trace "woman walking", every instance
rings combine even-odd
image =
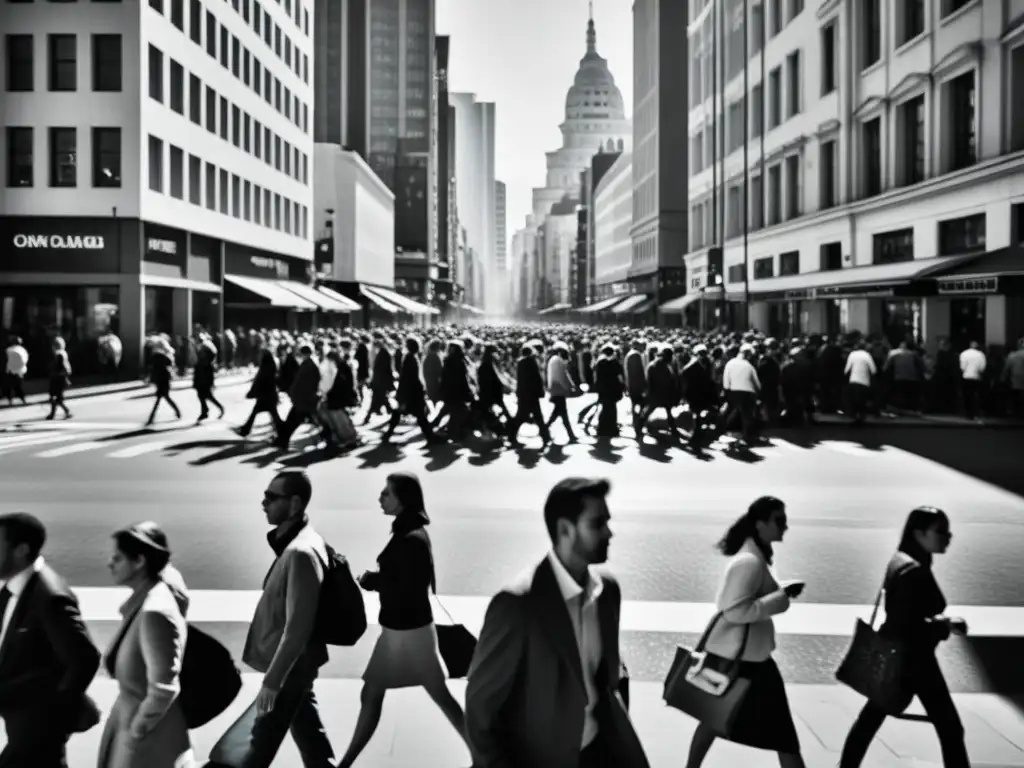
[[[180,688],[179,676],[182,664],[187,633],[186,614],[189,601],[183,579],[169,563],[171,555],[166,535],[155,523],[138,524],[113,534],[114,550],[108,566],[115,583],[131,588],[132,594],[121,607],[122,623],[104,658],[104,666],[118,684],[119,692],[101,737],[98,768],[192,768],[194,761],[185,716],[177,701]]]
[[[210,336],[203,333],[197,340],[196,362],[193,374],[193,385],[199,401],[201,411],[197,421],[201,422],[209,417],[209,403],[213,403],[220,410],[220,418],[224,417],[225,409],[213,394],[215,383],[215,367],[218,351]]]
[[[391,539],[378,558],[379,571],[364,573],[358,580],[363,589],[379,592],[381,632],[364,673],[360,714],[349,746],[338,768],[351,768],[376,730],[387,689],[422,686],[461,736],[464,732],[464,712],[447,687],[445,670],[440,656],[429,596],[435,584],[430,538],[425,528],[430,522],[425,510],[422,489],[417,477],[410,473],[390,474],[378,500],[384,514],[394,518]]]
[[[247,437],[253,428],[256,416],[264,412],[269,413],[276,433],[280,433],[283,422],[278,412],[279,394],[277,386],[278,374],[278,364],[273,352],[269,349],[262,349],[259,366],[246,397],[255,401],[251,414],[245,424],[235,430],[241,437]]]
[[[64,398],[65,392],[70,385],[71,368],[66,349],[66,343],[62,337],[56,337],[52,342],[53,356],[51,363],[49,382],[49,402],[51,409],[46,420],[54,420],[58,406],[64,411],[65,418],[70,419],[72,415],[65,402]]]
[[[171,387],[174,351],[167,339],[160,339],[153,346],[150,361],[150,381],[155,385],[155,394],[153,407],[145,426],[151,426],[154,422],[157,410],[162,400],[167,402],[174,411],[177,418],[181,419],[181,411],[170,395]]]
[[[687,768],[699,768],[716,738],[722,737],[736,743],[777,752],[782,768],[804,768],[799,742],[781,674],[771,655],[775,647],[775,633],[772,616],[788,611],[791,599],[799,596],[805,585],[796,581],[780,586],[772,571],[774,544],[782,541],[788,527],[785,506],[778,498],[763,496],[754,501],[746,513],[732,525],[718,545],[719,550],[730,558],[715,602],[722,618],[711,632],[706,647],[707,652],[723,658],[736,658],[743,648],[739,676],[750,680],[750,686],[737,714],[733,730],[726,738],[703,724],[698,725],[690,746]]]
[[[879,631],[881,635],[902,641],[906,655],[906,693],[919,699],[938,735],[945,768],[969,768],[970,764],[964,740],[964,729],[935,655],[937,645],[952,634],[967,635],[967,625],[963,620],[943,616],[947,604],[931,570],[934,555],[946,553],[952,537],[949,520],[943,511],[929,506],[912,510],[907,519],[898,549],[887,566],[885,578],[885,621]],[[845,743],[840,764],[841,768],[857,768],[861,763],[871,742],[886,718],[886,714],[868,701],[853,725]]]

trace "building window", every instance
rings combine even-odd
[[[925,16],[925,0],[902,0],[896,5],[897,11],[897,23],[898,27],[897,34],[898,46],[907,43],[923,33]]]
[[[750,225],[753,230],[761,230],[764,226],[764,201],[762,177],[759,175],[751,177],[750,221]]]
[[[861,30],[862,34],[861,47],[861,70],[866,69],[880,60],[881,56],[881,0],[860,0],[860,5],[862,16]]]
[[[232,204],[231,209],[233,218],[241,218],[241,183],[240,178],[236,175],[232,174],[231,179],[231,200]]]
[[[206,162],[205,169],[205,204],[207,209],[211,211],[216,211],[216,188],[217,170],[215,166]]]
[[[219,134],[221,139],[228,141],[229,137],[229,104],[226,98],[222,96],[220,98],[219,123]]]
[[[190,154],[188,171],[189,181],[189,202],[199,207],[202,203],[201,184],[202,180],[202,161],[196,156]]]
[[[942,19],[954,13],[963,7],[969,4],[972,0],[942,0]]]
[[[253,185],[253,220],[255,224],[262,225],[262,189],[257,185]]]
[[[1010,152],[1024,149],[1024,44],[1020,44],[1008,52],[1009,76],[1009,101],[1008,108],[1010,121],[1009,130]]]
[[[838,200],[838,147],[836,139],[823,142],[820,146],[820,207],[824,210],[834,207]]]
[[[938,225],[938,252],[940,256],[957,255],[984,250],[986,246],[986,217],[985,213],[981,213],[965,217],[942,221]]]
[[[155,192],[162,193],[164,189],[163,180],[163,141],[153,136],[148,137],[149,189]]]
[[[804,9],[804,0],[790,0],[790,11],[789,20],[791,21],[797,17]]]
[[[170,59],[170,106],[172,110],[180,114],[184,115],[184,71],[182,66],[176,60]]]
[[[837,73],[837,53],[836,36],[837,22],[833,21],[821,30],[822,55],[821,64],[822,68],[821,75],[822,89],[821,93],[823,96],[832,92],[836,89]]]
[[[122,88],[122,36],[118,34],[94,34],[92,38],[92,89],[96,92],[120,92]]]
[[[763,129],[764,115],[763,85],[759,83],[752,88],[750,114],[750,139],[760,137]]]
[[[92,148],[93,186],[99,188],[116,188],[121,187],[122,153],[122,138],[121,127],[93,127],[92,132]]]
[[[163,61],[163,53],[158,49],[149,44],[148,55],[148,66],[149,94],[150,98],[162,103],[164,94]]]
[[[972,69],[948,82],[945,86],[947,107],[945,124],[949,129],[948,139],[950,152],[950,170],[955,171],[977,163],[976,124],[976,98],[975,73]]]
[[[753,265],[753,276],[755,280],[771,278],[774,276],[774,257],[769,256],[760,258],[754,260]]]
[[[905,229],[878,234],[873,237],[873,264],[886,264],[908,262],[914,259],[914,232],[912,227]]]
[[[181,31],[184,31],[184,0],[171,0],[171,21],[173,25]]]
[[[921,95],[901,105],[899,109],[900,133],[899,157],[901,162],[900,183],[905,186],[923,181],[925,177],[925,96]]]
[[[169,145],[170,183],[170,195],[177,199],[183,199],[184,195],[184,155],[183,150],[178,147],[173,145]]]
[[[49,91],[62,92],[75,91],[77,87],[77,40],[74,34],[52,34],[48,36],[49,52]]]
[[[800,155],[791,155],[785,158],[786,184],[786,220],[797,218],[801,214],[800,159]]]
[[[841,242],[822,243],[819,250],[819,257],[820,261],[819,266],[820,271],[834,271],[842,269],[842,246]]]
[[[780,33],[783,26],[783,9],[782,5],[785,0],[768,0],[769,6],[769,38],[773,38]]]
[[[34,154],[33,129],[29,127],[7,127],[7,175],[6,186],[13,188],[25,188],[34,186]]]
[[[163,14],[163,0],[149,0],[149,6],[159,13]]]
[[[203,12],[200,0],[190,0],[189,23],[190,28],[189,32],[191,41],[197,45],[202,45],[202,34]]]
[[[189,81],[189,117],[194,124],[202,126],[202,86],[198,77],[194,74],[190,74]]]
[[[206,129],[211,133],[216,133],[216,116],[217,94],[210,86],[205,86]]]
[[[72,127],[51,127],[49,131],[50,173],[50,186],[65,188],[77,186],[77,129]]]
[[[801,64],[800,51],[795,51],[787,56],[788,90],[788,110],[787,117],[792,117],[800,113],[801,109]]]
[[[862,127],[862,154],[864,165],[864,182],[863,187],[865,197],[871,197],[880,194],[882,190],[881,117],[878,117],[864,123]]]
[[[238,106],[232,104],[231,115],[232,119],[231,128],[232,142],[235,147],[241,147],[241,112]]]
[[[227,27],[221,26],[219,30],[219,61],[222,67],[229,69],[229,33]]]
[[[726,239],[730,239],[738,236],[740,232],[741,212],[741,185],[735,184],[728,187],[727,192],[726,215]]]
[[[777,67],[769,73],[769,120],[768,125],[769,129],[773,129],[781,124],[782,118],[782,95],[781,68]]]
[[[780,254],[779,259],[779,276],[796,275],[800,273],[800,265],[799,263],[800,251],[793,251]]]
[[[6,91],[11,92],[30,92],[34,90],[34,66],[33,35],[18,35],[6,35]]]
[[[768,173],[768,214],[769,218],[768,223],[771,226],[780,223],[782,219],[782,171],[780,163],[769,168]]]
[[[251,221],[251,183],[247,179],[244,183],[242,196],[243,208],[243,216],[246,221]]]
[[[225,169],[220,169],[219,174],[219,209],[221,214],[228,215],[229,211],[229,196],[228,173]]]
[[[206,12],[206,36],[205,45],[207,54],[216,60],[217,26],[216,18],[208,9]]]
[[[746,278],[746,264],[736,264],[728,267],[728,283],[732,284],[745,282]]]

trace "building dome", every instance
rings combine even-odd
[[[598,54],[596,48],[596,30],[592,15],[588,22],[587,37],[587,51],[581,61],[572,86],[567,93],[566,102],[566,120],[595,119],[625,120],[625,112],[623,98],[607,65],[607,61]]]

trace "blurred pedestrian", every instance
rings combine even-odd
[[[53,354],[50,367],[49,380],[49,396],[50,412],[46,419],[54,420],[58,408],[62,409],[67,420],[73,416],[65,402],[65,393],[71,383],[70,376],[72,372],[66,348],[66,341],[61,337],[55,337],[52,343]]]
[[[150,381],[155,385],[155,396],[152,410],[145,426],[153,425],[161,401],[166,401],[174,411],[177,419],[181,419],[181,413],[179,408],[171,397],[170,393],[171,387],[174,351],[169,341],[162,339],[157,339],[152,346],[150,358]]]
[[[20,399],[23,405],[27,404],[24,389],[24,380],[28,369],[29,355],[22,343],[22,338],[13,335],[9,340],[6,350],[6,362],[4,376],[2,380],[2,397],[7,397],[9,406],[13,406],[13,399],[16,397]]]

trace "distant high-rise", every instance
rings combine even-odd
[[[498,271],[502,274],[508,267],[507,257],[506,207],[506,184],[501,181],[495,181],[495,232],[496,236],[495,247],[495,264]]]

